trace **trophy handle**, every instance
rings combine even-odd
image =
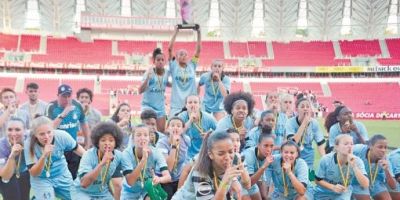
[[[189,29],[198,30],[200,27],[200,25],[198,24],[178,24],[178,29]]]

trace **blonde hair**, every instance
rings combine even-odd
[[[44,116],[41,116],[36,118],[32,121],[31,132],[30,144],[29,146],[30,156],[33,157],[34,155],[34,146],[36,142],[37,144],[37,138],[35,135],[37,131],[38,128],[43,125],[50,125],[52,128],[52,122],[49,118]]]
[[[348,138],[352,140],[353,139],[352,136],[351,136],[347,134],[342,134],[338,135],[335,139],[335,145],[334,149],[336,152],[337,148],[337,147],[342,140],[346,138]]]

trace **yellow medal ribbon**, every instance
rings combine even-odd
[[[21,160],[22,155],[22,151],[21,150],[18,156],[17,165],[15,170],[16,176],[16,178],[19,178],[20,176],[20,170],[19,172]],[[10,146],[10,151],[12,154],[12,146],[13,146],[9,140],[8,142]]]
[[[110,162],[107,162],[105,170],[104,170],[103,166],[100,173],[101,181],[101,187],[102,189],[105,185],[105,180],[107,176],[107,174],[109,170],[110,166]],[[100,150],[98,150],[98,161],[100,164],[103,156],[103,154],[102,156]]]
[[[370,184],[372,187],[377,177],[378,167],[377,163],[375,166],[375,170],[373,175],[372,170],[372,164],[370,156],[370,151],[368,151],[368,156],[369,172],[371,184]]]
[[[162,90],[163,76],[160,76],[156,74],[157,81],[160,91]]]
[[[238,133],[239,131],[239,129],[243,128],[243,122],[242,125],[240,127],[236,126],[236,124],[233,118],[233,117],[232,115],[231,119],[233,127]]]
[[[215,87],[214,82],[211,76],[211,84],[213,93],[215,97],[216,97],[216,96],[218,92],[219,86],[218,85],[216,86]]]
[[[52,160],[51,154],[50,153],[49,158],[48,156],[46,163],[45,161],[46,176],[48,179],[50,176],[50,171]]]
[[[204,129],[202,127],[202,120],[201,122],[202,118],[202,114],[200,111],[200,116],[198,121],[200,122],[196,124],[194,121],[193,124],[197,130],[201,133],[205,132],[204,131]]]
[[[343,186],[347,188],[349,181],[350,170],[350,166],[348,163],[347,169],[346,176],[345,178],[344,174],[342,170],[342,167],[340,161],[338,157],[338,155],[336,156],[338,163],[339,169],[342,179],[344,185]]]
[[[187,68],[183,69],[180,68],[181,77],[183,80],[182,79],[183,83],[187,83],[186,82],[188,78],[188,72],[187,74],[186,69]]]
[[[143,170],[140,172],[140,176],[141,184],[142,188],[144,188],[144,181],[146,170],[147,164],[147,160]],[[138,159],[137,153],[136,148],[134,153],[135,155],[135,159],[137,166],[141,160]]]
[[[174,168],[172,169],[177,170],[177,166],[179,161],[179,154],[180,144],[177,144],[176,149],[175,157],[175,161]]]
[[[282,173],[282,177],[284,189],[284,196],[287,197],[289,192],[288,187],[288,185],[286,181],[285,171],[284,171],[283,167],[281,167]]]

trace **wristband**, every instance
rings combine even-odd
[[[177,147],[177,145],[171,145],[172,150],[173,149],[176,149]]]
[[[229,184],[222,181],[220,185],[220,187],[222,187],[224,189],[228,189],[229,188]]]

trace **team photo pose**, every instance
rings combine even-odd
[[[209,135],[205,138],[205,142],[202,147],[201,150],[192,170],[188,176],[184,184],[174,195],[172,199],[174,200],[191,199],[208,199],[223,200],[226,198],[230,198],[237,194],[238,190],[230,190],[239,185],[249,185],[242,178],[239,184],[238,177],[244,172],[244,163],[235,165],[233,162],[234,158],[234,150],[233,143],[229,135],[225,132],[215,132]]]
[[[362,188],[369,188],[369,182],[366,170],[362,160],[353,154],[353,140],[351,136],[345,134],[341,134],[335,140],[335,151],[323,156],[320,161],[316,174],[316,186],[314,190],[314,199],[319,199],[326,200],[330,199],[337,200],[351,200],[352,188],[351,183],[356,179]]]
[[[272,155],[274,144],[274,136],[266,134],[260,134],[257,146],[247,149],[243,153],[247,170],[250,175],[251,179],[251,185],[257,185],[260,192],[258,197],[255,199],[263,199],[263,200],[268,198],[268,194],[269,188],[271,184],[271,177],[267,173],[267,169],[274,159]]]
[[[112,115],[110,119],[110,121],[112,121],[116,123],[118,127],[122,130],[123,134],[123,137],[122,142],[119,146],[119,148],[122,152],[128,145],[130,136],[132,132],[133,128],[133,126],[131,120],[131,106],[127,103],[123,103],[119,104],[115,111]]]
[[[160,48],[156,48],[153,52],[152,57],[153,65],[155,66],[150,66],[144,75],[142,79],[142,83],[139,88],[139,93],[143,95],[141,103],[141,109],[142,111],[150,109],[155,111],[157,115],[157,129],[163,133],[165,129],[166,118],[165,107],[165,90],[168,84],[168,72],[165,68],[166,59],[164,54]]]
[[[204,138],[206,133],[215,130],[216,126],[216,121],[213,116],[201,110],[201,102],[199,96],[195,95],[191,95],[186,98],[186,102],[184,110],[178,115],[185,123],[184,129],[184,133],[190,138],[190,143],[189,147],[188,156],[192,158],[199,153]]]
[[[124,173],[123,187],[122,190],[121,199],[124,200],[149,199],[147,196],[147,185],[157,185],[171,182],[171,178],[165,158],[160,151],[149,144],[150,140],[150,133],[149,129],[146,125],[140,124],[135,127],[132,137],[133,146],[130,146],[124,150],[123,155],[124,159],[128,161],[127,169]]]
[[[245,140],[246,142],[245,149],[257,146],[259,139],[260,135],[264,134],[268,134],[273,136],[274,138],[275,136],[275,146],[276,144],[276,136],[273,131],[276,123],[276,119],[274,114],[272,111],[268,110],[262,112],[258,126],[255,127],[250,130]],[[274,146],[274,149],[279,149],[279,145],[278,147]]]
[[[252,113],[254,107],[255,101],[250,93],[240,92],[236,92],[230,94],[225,97],[224,102],[224,109],[228,114],[217,123],[216,131],[225,131],[230,128],[234,128],[240,135],[241,143],[241,150],[245,147],[245,139],[248,133],[254,126],[254,120],[250,117]]]
[[[169,117],[173,116],[181,110],[184,103],[186,97],[192,94],[197,94],[196,79],[196,70],[198,63],[201,47],[201,34],[200,29],[196,29],[197,35],[197,41],[193,58],[189,61],[189,56],[187,50],[183,49],[179,49],[176,53],[176,58],[174,55],[174,46],[177,34],[178,34],[179,30],[177,25],[168,47],[169,74],[172,79],[171,101],[170,105],[171,107]]]
[[[311,188],[311,184],[308,178],[308,167],[305,161],[299,157],[300,153],[300,149],[296,143],[292,141],[288,141],[283,143],[281,147],[281,153],[277,155],[274,155],[274,158],[268,169],[269,176],[271,176],[274,187],[274,189],[270,197],[275,200],[304,200],[311,199],[312,196],[306,195],[308,187]]]
[[[172,117],[168,122],[167,126],[167,130],[169,134],[168,138],[166,137],[160,140],[157,145],[157,149],[163,154],[166,160],[167,164],[171,177],[171,182],[162,184],[162,186],[168,195],[168,199],[171,199],[174,193],[177,191],[179,178],[181,176],[182,170],[187,160],[189,160],[188,153],[188,149],[190,144],[190,138],[182,132],[185,126],[185,125],[182,119],[176,117]]]
[[[25,162],[23,146],[25,137],[25,131],[24,123],[21,119],[12,117],[5,123],[6,136],[0,139],[0,193],[4,199],[23,200],[29,199],[30,189],[30,176]]]
[[[331,113],[327,115],[325,122],[325,127],[329,132],[329,139],[328,144],[330,150],[333,148],[335,139],[338,135],[343,134],[348,134],[352,136],[354,144],[365,144],[368,139],[368,135],[367,130],[363,123],[359,122],[360,121],[353,120],[352,111],[348,107],[344,106],[339,106]]]
[[[109,185],[112,178],[123,177],[120,171],[126,169],[127,165],[124,161],[122,156],[122,152],[118,150],[118,149],[122,142],[123,136],[122,130],[114,123],[110,122],[101,122],[93,128],[91,138],[93,145],[82,157],[78,171],[78,175],[74,182],[74,184],[71,189],[71,193],[72,199],[86,200],[99,199],[104,199],[111,200],[120,198],[120,187],[117,192],[115,187],[112,194]]]
[[[353,154],[359,157],[363,161],[366,171],[367,171],[370,184],[370,188],[365,188],[361,187],[357,181],[352,181],[353,191],[353,196],[358,200],[368,200],[372,197],[376,200],[390,200],[391,198],[389,193],[387,187],[393,190],[396,188],[396,181],[392,172],[389,161],[386,158],[388,143],[386,139],[383,135],[379,134],[372,136],[368,142],[368,145],[360,144],[354,146]]]
[[[226,75],[223,72],[224,65],[222,60],[217,59],[212,62],[211,67],[211,71],[205,73],[201,75],[198,86],[198,90],[200,90],[200,86],[204,86],[203,109],[206,112],[212,114],[217,121],[223,118],[225,114],[223,102],[224,98],[228,95],[231,87],[230,78]]]
[[[300,149],[300,157],[305,160],[307,164],[310,171],[310,176],[312,179],[314,166],[314,154],[315,152],[312,144],[314,140],[317,145],[318,152],[321,156],[325,155],[325,141],[324,136],[320,128],[317,120],[312,117],[312,109],[311,104],[309,100],[304,98],[299,98],[295,104],[298,115],[289,119],[286,125],[286,130],[287,138],[292,140],[298,144]]]
[[[71,151],[81,157],[85,151],[67,132],[60,130],[53,129],[53,122],[47,117],[42,116],[33,120],[31,130],[31,137],[25,141],[24,147],[24,151],[26,163],[29,169],[32,192],[36,199],[53,199],[58,198],[67,200],[72,198],[70,192],[73,181],[73,179],[68,167],[64,153]]]
[[[240,179],[243,179],[243,184],[247,184],[245,185],[239,185],[242,187],[238,188],[232,188],[231,190],[235,191],[236,190],[241,190],[240,194],[238,196],[237,194],[237,199],[247,200],[254,199],[259,199],[258,188],[257,184],[251,185],[251,181],[248,171],[247,173],[246,165],[244,171],[243,169]],[[240,164],[245,161],[244,160],[244,155],[240,155],[240,146],[241,146],[239,133],[234,129],[229,129],[225,132],[227,132],[232,141],[235,155],[234,156],[234,163]],[[240,186],[238,185],[234,185],[233,187]]]

